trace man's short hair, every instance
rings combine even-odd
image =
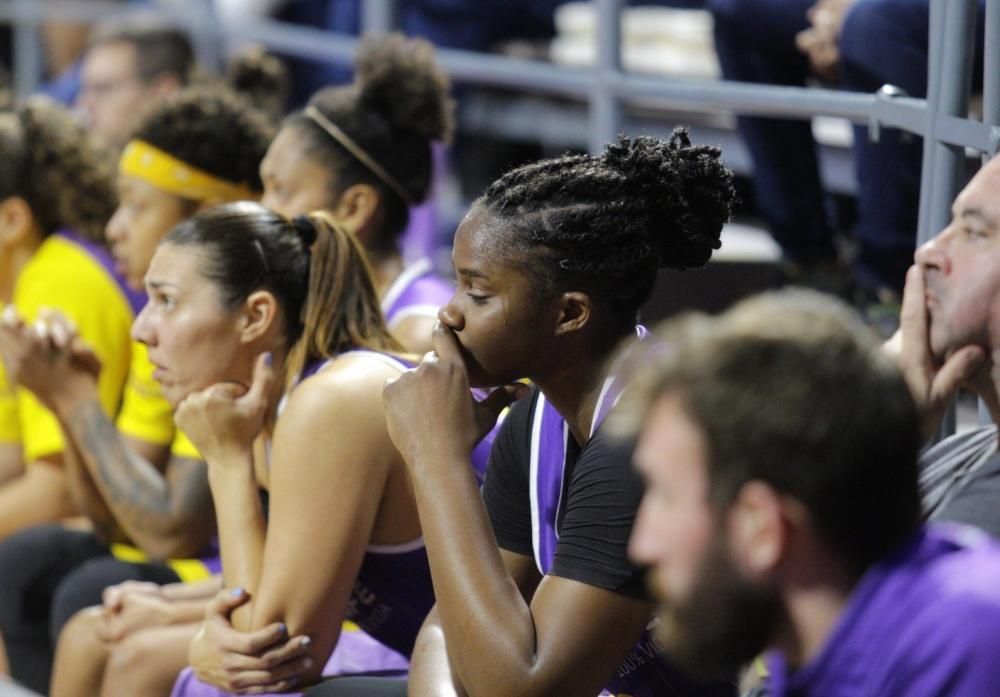
[[[142,17],[111,21],[100,26],[92,33],[89,43],[89,48],[112,43],[128,43],[136,47],[136,73],[141,80],[148,82],[164,75],[175,76],[182,85],[188,84],[195,62],[194,52],[187,34],[179,28],[156,18]]]
[[[919,525],[920,511],[916,462],[920,441],[919,414],[908,387],[894,363],[880,351],[875,335],[844,304],[814,292],[795,290],[768,293],[745,301],[717,318],[693,314],[668,323],[656,331],[663,343],[647,352],[616,423],[619,429],[639,430],[650,405],[665,394],[679,398],[689,418],[701,429],[706,441],[710,498],[713,506],[724,511],[747,481],[761,481],[803,504],[820,536],[859,573],[900,544]]]

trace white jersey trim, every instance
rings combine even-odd
[[[432,265],[429,259],[425,258],[421,258],[405,268],[394,280],[386,292],[380,303],[383,313],[387,313],[399,298],[409,287],[415,280],[432,270]]]

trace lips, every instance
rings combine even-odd
[[[127,256],[121,252],[118,248],[112,247],[110,251],[113,259],[116,270],[120,273],[124,273],[127,268]]]
[[[153,379],[158,382],[162,382],[164,377],[169,373],[166,368],[161,365],[150,359],[150,361],[154,368],[152,375]]]

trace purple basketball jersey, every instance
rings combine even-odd
[[[436,318],[438,309],[449,301],[454,293],[454,284],[435,274],[429,259],[424,258],[417,261],[407,267],[393,282],[381,302],[383,313],[390,329],[405,319],[414,316]]]

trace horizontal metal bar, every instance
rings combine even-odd
[[[935,137],[939,142],[950,145],[971,148],[988,155],[995,155],[1000,147],[1000,127],[982,123],[951,115],[940,114],[936,118],[936,122],[934,131]]]
[[[624,104],[631,106],[659,105],[675,109],[685,108],[705,112],[730,111],[738,113],[787,118],[808,118],[818,114],[840,117],[856,122],[903,129],[922,136],[927,134],[926,100],[905,97],[849,92],[829,89],[777,86],[710,80],[671,78],[604,70],[599,80]],[[592,97],[598,77],[597,70],[559,66],[542,62],[453,49],[439,48],[436,57],[456,82],[465,82],[587,101]],[[249,20],[225,26],[225,37],[256,42],[281,53],[342,65],[352,65],[358,42],[355,37],[273,20]],[[84,4],[68,0],[30,3],[31,12],[19,11],[13,0],[0,0],[0,19],[29,25],[50,18],[89,20],[122,13],[121,5],[101,0],[89,0]],[[995,154],[1000,137],[994,127],[950,116],[938,123],[944,142]],[[167,14],[184,20],[178,12],[171,15],[169,4],[162,8]]]
[[[38,24],[50,20],[67,20],[85,22],[94,22],[111,15],[121,15],[126,13],[149,12],[148,8],[128,9],[119,2],[113,2],[106,0],[89,0],[85,3],[72,0],[50,0],[27,3],[25,7],[19,9],[16,0],[0,0],[0,20],[11,22]],[[168,8],[164,8],[164,14],[168,14]]]

